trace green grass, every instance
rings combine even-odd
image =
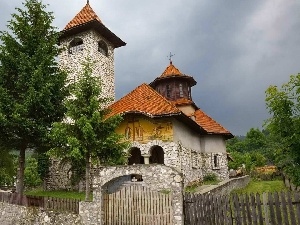
[[[232,193],[243,194],[255,193],[272,192],[288,191],[288,190],[285,186],[282,180],[266,181],[253,181],[251,180],[247,186],[245,188],[241,189],[234,190]]]
[[[85,193],[83,192],[67,191],[46,191],[39,189],[35,189],[37,190],[25,191],[25,195],[42,196],[54,197],[59,198],[64,198],[73,199],[84,200],[85,198]]]

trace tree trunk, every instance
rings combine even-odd
[[[85,177],[86,187],[85,197],[85,201],[89,201],[90,199],[90,154],[89,150],[86,154],[86,173]]]
[[[24,179],[25,161],[25,157],[26,145],[25,145],[20,148],[19,160],[18,161],[19,165],[17,175],[16,192],[21,195],[23,195],[24,189]]]

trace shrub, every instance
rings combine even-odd
[[[32,157],[28,157],[26,161],[26,165],[24,173],[24,182],[26,187],[30,188],[39,186],[42,184],[42,180],[41,180],[39,175],[38,172],[38,163],[36,159]]]
[[[218,182],[218,178],[216,174],[214,173],[210,173],[206,174],[203,178],[203,181],[206,182]]]

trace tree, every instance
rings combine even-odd
[[[90,172],[91,160],[96,161],[101,164],[105,165],[122,162],[123,150],[127,147],[127,143],[121,141],[122,136],[115,133],[115,130],[123,118],[120,116],[107,117],[109,109],[105,107],[111,99],[102,97],[100,79],[92,76],[92,63],[88,59],[83,65],[83,70],[79,77],[78,81],[70,88],[72,96],[66,102],[67,113],[66,114],[66,120],[62,122],[54,124],[51,134],[51,138],[57,147],[52,149],[49,154],[64,159],[68,159],[74,164],[79,165],[85,163],[86,201],[89,199],[90,191]]]
[[[7,185],[11,186],[14,182],[13,178],[16,174],[15,173],[15,159],[14,155],[10,154],[9,151],[1,149],[0,150],[0,156],[1,154],[0,161],[0,185],[2,186]]]
[[[300,185],[300,150],[299,152],[300,144],[300,116],[299,112],[300,106],[300,74],[296,75],[297,76],[292,75],[288,83],[284,84],[279,88],[275,86],[270,86],[266,91],[266,105],[272,117],[268,120],[265,125],[273,138],[277,143],[276,147],[277,163],[285,172],[289,174],[292,180],[295,185]]]
[[[65,87],[66,73],[59,69],[56,58],[60,50],[57,45],[58,33],[55,28],[51,25],[54,18],[51,12],[45,12],[46,6],[37,0],[26,0],[23,4],[25,9],[17,8],[7,26],[9,31],[1,32],[0,37],[1,43],[0,50],[0,145],[5,149],[14,149],[19,151],[19,165],[17,179],[17,192],[22,194],[24,189],[24,178],[25,156],[26,149],[31,149],[40,150],[47,145],[47,138],[53,122],[60,121],[63,117],[65,112],[65,108],[62,102],[67,94],[67,90]]]

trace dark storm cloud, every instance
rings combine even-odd
[[[264,101],[266,88],[272,84],[279,85],[288,80],[289,75],[300,72],[299,64],[300,48],[300,16],[299,12],[300,4],[293,0],[253,0],[249,1],[233,0],[228,1],[218,0],[163,0],[142,1],[138,0],[124,0],[104,1],[90,0],[91,5],[106,26],[126,42],[126,46],[116,50],[115,57],[116,93],[118,99],[143,82],[149,83],[163,72],[169,62],[167,56],[171,50],[174,54],[173,63],[184,73],[192,76],[199,82],[193,89],[193,99],[199,107],[235,134],[244,134],[252,127],[261,127],[262,123],[268,117]],[[61,29],[67,24],[84,5],[87,1],[81,0],[45,0],[50,10],[54,12],[56,26]],[[0,9],[1,21],[0,30],[5,29],[5,24],[16,6],[21,6],[21,0],[12,0],[8,2],[0,2]]]

